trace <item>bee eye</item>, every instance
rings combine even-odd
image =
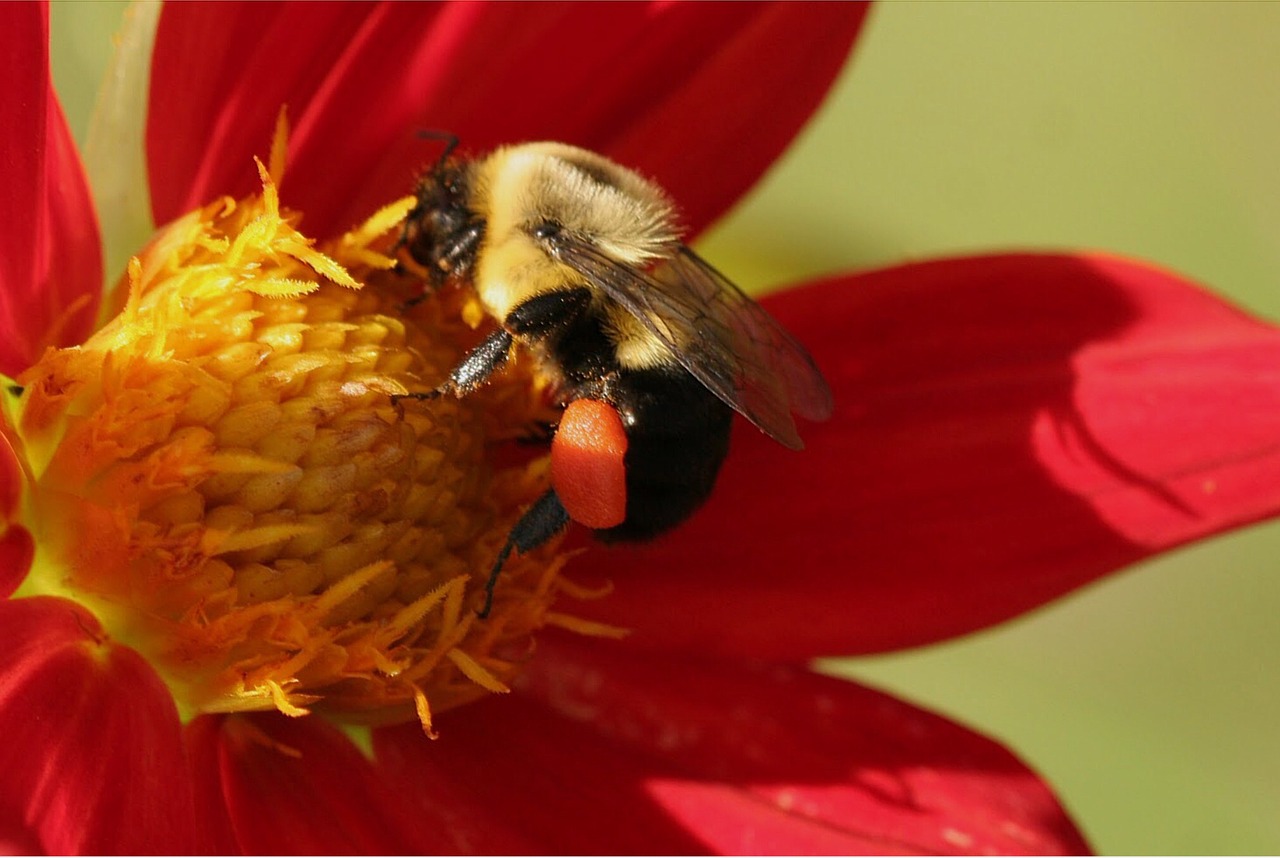
[[[535,237],[541,239],[551,239],[556,237],[561,233],[562,229],[561,225],[552,221],[547,221],[537,225],[532,232]]]

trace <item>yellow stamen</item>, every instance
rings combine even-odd
[[[462,650],[458,649],[450,649],[446,655],[449,660],[454,663],[463,674],[477,684],[493,693],[508,693],[510,689],[482,664]]]
[[[544,616],[544,623],[584,635],[617,639],[626,638],[630,633],[629,629],[589,620],[558,612],[546,612]]]
[[[281,208],[276,188],[284,173],[282,147],[259,169],[261,196],[216,202],[169,225],[129,264],[117,316],[80,347],[50,351],[18,380],[26,387],[12,414],[32,478],[27,523],[42,547],[20,595],[54,592],[91,607],[111,636],[136,646],[166,678],[185,714],[273,709],[297,717],[319,708],[368,722],[416,717],[431,736],[433,714],[487,694],[505,692],[531,649],[531,634],[547,624],[612,637],[620,631],[549,610],[562,591],[585,591],[562,580],[555,544],[507,561],[490,617],[476,617],[491,564],[516,517],[546,488],[546,461],[500,465],[497,453],[526,428],[553,416],[526,365],[507,372],[474,396],[392,405],[391,394],[435,388],[477,336],[463,318],[469,300],[457,291],[402,309],[424,286],[397,269],[390,252],[412,198],[395,202],[346,235],[321,247],[296,230],[297,216]]]
[[[286,107],[282,106],[277,116],[269,159],[269,175],[273,185],[279,187],[285,175],[287,146],[289,126]]]

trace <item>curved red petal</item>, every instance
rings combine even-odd
[[[374,739],[379,761],[426,813],[462,806],[471,825],[483,818],[474,809],[487,807],[500,826],[523,834],[525,851],[572,854],[608,853],[831,854],[900,853],[1081,853],[1088,848],[1047,787],[1011,754],[992,741],[902,702],[865,688],[787,667],[756,667],[655,657],[607,643],[547,635],[518,693],[437,717],[440,739],[432,744],[411,728],[382,731]],[[483,826],[464,826],[456,848],[492,848]]]
[[[35,549],[34,540],[28,530],[14,522],[21,501],[25,475],[20,461],[9,439],[0,425],[0,598],[7,598],[13,594],[24,580],[34,558]]]
[[[715,496],[693,520],[669,537],[644,548],[594,550],[569,571],[595,569],[614,580],[618,592],[580,612],[634,629],[632,643],[784,658],[880,651],[926,643],[998,623],[1152,554],[1278,513],[1280,498],[1280,333],[1172,274],[1113,258],[1022,255],[943,260],[836,279],[780,296],[769,306],[812,350],[837,391],[834,420],[805,427],[806,451],[791,454],[741,425]]]
[[[4,432],[3,426],[0,426],[0,523],[6,522],[12,519],[16,513],[22,497],[25,475],[19,458],[10,440]]]
[[[218,809],[212,822],[219,851],[241,851],[248,854],[399,854],[427,852],[442,839],[376,772],[346,735],[316,716],[291,719],[273,713],[248,716],[205,716],[188,726],[187,739],[196,770],[197,796],[205,806]]]
[[[153,53],[146,140],[153,215],[162,224],[222,194],[243,194],[258,188],[251,158],[268,156],[276,117],[281,108],[288,105],[295,121],[318,92],[327,87],[335,69],[344,65],[344,52],[361,43],[364,21],[386,14],[385,4],[330,3],[302,4],[238,2],[166,4],[160,16]],[[350,122],[362,112],[357,110],[347,116]]]
[[[11,524],[0,535],[0,598],[7,598],[15,592],[25,579],[35,557],[35,544],[30,532],[22,526]]]
[[[757,10],[756,16],[729,41],[716,48],[714,56],[654,104],[637,110],[637,118],[595,146],[618,161],[652,176],[676,197],[684,222],[695,235],[729,209],[777,159],[815,111],[848,58],[863,24],[870,3],[807,3],[781,2]]]
[[[161,680],[135,651],[106,641],[93,617],[72,602],[55,598],[34,598],[0,602],[0,652],[5,653],[0,679],[0,817],[49,854],[116,853],[190,853],[197,845],[192,836],[194,808],[176,710]],[[4,838],[13,840],[15,831],[4,831]]]
[[[101,265],[98,229],[86,181],[66,122],[52,87],[48,62],[48,9],[45,3],[0,4],[0,31],[7,46],[0,54],[0,115],[4,116],[8,130],[0,138],[0,372],[13,375],[31,365],[47,346],[80,343],[92,325],[101,286]]]
[[[206,853],[228,855],[241,851],[236,838],[223,788],[221,733],[223,716],[201,715],[186,725],[183,736],[190,766],[197,813],[198,838]]]
[[[293,121],[288,176],[281,190],[287,204],[307,213],[309,231],[320,236],[345,227],[412,188],[413,178],[439,151],[414,134],[426,128],[453,131],[473,152],[520,140],[556,139],[594,148],[652,175],[675,192],[693,229],[699,229],[730,205],[763,172],[807,120],[846,58],[866,11],[862,4],[671,4],[393,4],[283,4],[264,11],[256,4],[166,5],[157,35],[147,136],[154,212],[162,222],[223,193],[244,194],[256,186],[250,156],[266,153],[277,111],[287,103]]]

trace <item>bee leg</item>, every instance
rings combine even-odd
[[[513,550],[523,554],[544,544],[567,526],[570,519],[554,488],[547,490],[522,516],[513,527],[504,546],[496,558],[485,587],[485,599],[483,607],[476,614],[481,619],[486,619],[491,611],[495,587],[503,566]]]
[[[505,365],[513,344],[513,336],[503,328],[498,328],[480,343],[469,351],[463,359],[452,371],[448,380],[436,390],[443,392],[451,392],[461,397],[481,387],[493,373]]]
[[[424,289],[422,292],[400,303],[396,308],[399,313],[405,313],[428,299],[434,292]]]
[[[390,397],[391,404],[395,410],[399,419],[403,422],[404,416],[404,411],[402,403],[404,400],[425,401],[429,401],[437,398],[442,395],[442,391],[438,390],[434,390],[421,392],[413,392],[402,394],[392,394]]]
[[[455,231],[447,236],[447,240],[433,256],[434,270],[433,275],[443,281],[449,275],[461,276],[467,273],[485,233],[485,225],[483,221],[474,220],[463,224]]]
[[[559,424],[544,422],[531,423],[525,432],[516,438],[516,442],[523,445],[544,446],[553,442]]]
[[[547,292],[528,299],[511,310],[504,321],[504,326],[524,338],[531,340],[541,340],[568,329],[590,304],[592,292],[583,286],[570,289]]]
[[[492,374],[506,364],[513,342],[512,335],[504,329],[499,328],[470,350],[459,364],[451,371],[450,376],[442,385],[430,391],[391,395],[392,404],[398,408],[404,399],[423,401],[434,399],[449,392],[460,398],[482,386]]]

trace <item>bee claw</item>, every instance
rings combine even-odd
[[[402,314],[406,313],[425,301],[429,298],[431,293],[427,291],[423,291],[417,295],[401,303],[397,307],[397,311]]]
[[[433,390],[390,395],[390,402],[400,420],[404,420],[404,400],[423,401],[431,401],[439,398],[450,391],[447,385]]]
[[[402,400],[409,399],[420,401],[429,401],[438,398],[448,392],[446,388],[438,388],[433,390],[420,392],[412,392],[401,394],[392,394],[390,397],[394,405],[398,405]]]
[[[525,432],[515,438],[518,444],[533,446],[547,446],[553,441],[559,424],[541,422],[530,425]]]

